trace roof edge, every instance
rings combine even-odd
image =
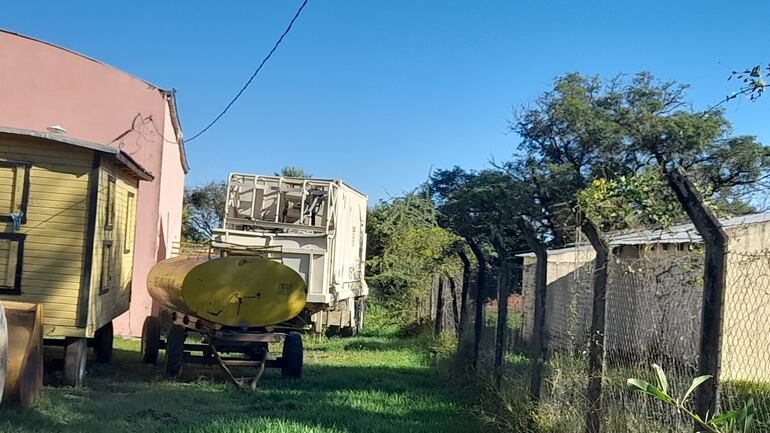
[[[117,160],[136,175],[140,180],[150,181],[154,180],[154,175],[148,171],[137,162],[129,155],[121,150],[101,144],[74,138],[59,134],[10,127],[0,126],[0,133],[4,134],[38,138],[78,147],[110,155],[114,156]]]
[[[47,41],[2,28],[0,28],[0,33],[4,33],[53,47],[54,48],[70,53],[82,58],[90,61],[107,68],[112,69],[131,78],[141,82],[157,90],[163,90],[161,87],[149,82],[123,70],[119,68],[73,50]]]

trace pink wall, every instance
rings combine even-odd
[[[171,121],[169,104],[173,103],[162,90],[119,70],[58,47],[0,30],[0,126],[43,131],[56,123],[65,128],[68,136],[121,148],[155,176],[154,182],[141,182],[138,196],[131,315],[125,315],[115,322],[117,334],[139,336],[144,317],[152,310],[146,288],[146,275],[153,264],[170,253],[170,242],[178,240],[181,229],[181,204],[185,172]]]

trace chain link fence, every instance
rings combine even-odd
[[[693,424],[675,409],[649,397],[629,390],[625,381],[632,377],[652,381],[651,363],[660,364],[668,376],[671,392],[680,397],[697,374],[700,348],[703,291],[704,255],[699,242],[612,245],[605,302],[605,319],[601,411],[603,432],[691,432]],[[549,252],[544,336],[546,345],[546,369],[539,403],[536,409],[538,423],[546,432],[586,432],[588,367],[587,356],[591,325],[593,287],[592,280],[594,255],[592,247],[576,247]],[[754,431],[770,431],[770,250],[758,248],[764,241],[750,232],[731,240],[728,256],[719,375],[719,411],[737,409],[751,397],[758,413]],[[534,288],[534,256],[524,255],[522,282],[524,313],[520,339],[526,347],[533,334]]]

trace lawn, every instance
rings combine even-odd
[[[461,391],[441,378],[433,367],[426,339],[401,339],[391,335],[366,335],[347,339],[326,339],[318,343],[306,340],[305,369],[301,380],[283,379],[278,370],[267,370],[256,392],[241,392],[226,383],[217,367],[185,366],[180,381],[163,379],[161,366],[143,365],[138,342],[117,339],[113,362],[108,367],[90,364],[85,386],[78,388],[46,386],[43,397],[30,409],[0,409],[0,432],[202,432],[290,432],[323,433],[352,432],[422,432],[463,433],[480,431],[479,423],[465,407]]]

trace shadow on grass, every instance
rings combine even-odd
[[[186,365],[179,381],[164,380],[161,365],[143,365],[140,353],[130,350],[115,350],[113,363],[109,365],[89,364],[85,387],[47,387],[44,397],[31,409],[7,409],[0,412],[0,431],[115,432],[195,432],[200,431],[319,432],[478,432],[475,421],[462,409],[457,389],[443,386],[436,373],[423,367],[353,366],[308,364],[301,380],[284,379],[277,370],[267,370],[256,392],[240,392],[225,382],[224,374],[215,366]]]

